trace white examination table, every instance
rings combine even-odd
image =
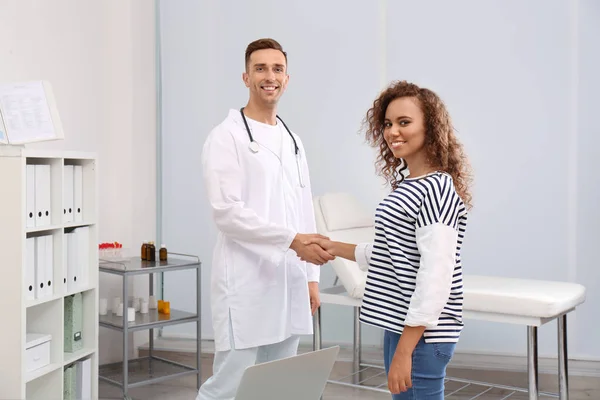
[[[464,296],[463,315],[466,320],[473,319],[524,325],[527,329],[527,356],[528,388],[524,389],[490,384],[484,384],[490,387],[501,387],[529,393],[529,400],[537,399],[541,394],[559,398],[564,400],[568,399],[568,385],[567,314],[585,301],[585,289],[582,285],[571,283],[470,275],[466,273],[463,278],[464,284]],[[374,238],[373,220],[372,213],[367,213],[351,195],[344,193],[333,193],[315,198],[314,204],[318,233],[328,236],[333,240],[354,243],[370,241]],[[329,381],[331,383],[382,391],[387,391],[387,387],[362,386],[358,380],[360,367],[381,367],[361,363],[361,328],[358,316],[366,280],[366,272],[361,271],[356,263],[337,257],[331,264],[341,284],[322,290],[320,295],[322,304],[333,304],[354,307],[353,382]],[[559,394],[539,393],[538,382],[538,363],[537,344],[538,327],[553,320],[557,320]],[[321,309],[315,315],[315,330],[313,348],[318,349],[322,348],[321,335]],[[448,379],[468,383],[471,381],[449,378]],[[468,265],[463,268],[468,272]]]

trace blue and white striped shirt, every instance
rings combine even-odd
[[[461,250],[467,222],[467,209],[456,191],[451,176],[443,172],[435,172],[425,176],[406,179],[380,203],[375,216],[375,239],[372,245],[357,247],[357,261],[364,260],[368,263],[368,274],[360,315],[361,322],[399,333],[403,331],[404,326],[425,326],[425,339],[426,343],[441,342],[457,342],[462,329],[463,285],[462,279]]]

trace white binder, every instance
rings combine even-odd
[[[70,232],[65,235],[67,239],[68,246],[67,255],[67,288],[68,292],[76,292],[79,288],[79,265],[77,261],[78,255],[78,248],[77,243],[76,236],[75,232]]]
[[[34,300],[36,296],[36,259],[35,261],[36,248],[35,237],[31,237],[26,239],[26,258],[25,281],[25,286],[26,300]]]
[[[35,166],[30,164],[26,166],[26,228],[32,228],[36,226],[36,216],[35,197],[36,195]]]
[[[77,363],[77,371],[76,394],[76,400],[92,400],[91,385],[91,359],[88,358],[84,360]]]
[[[45,236],[35,237],[35,245],[36,249],[35,264],[35,295],[36,299],[43,299],[47,293],[45,289],[46,285],[46,269],[45,265],[46,259],[45,255],[46,251],[46,245]]]
[[[75,221],[74,220],[74,170],[73,165],[65,165],[64,168],[63,193],[63,222],[67,223]]]
[[[54,292],[54,262],[53,239],[53,235],[45,235],[45,261],[44,265],[45,269],[45,283],[46,283],[44,288],[46,292],[46,296],[52,296]]]
[[[36,227],[47,226],[51,224],[51,196],[50,189],[51,191],[50,178],[50,165],[35,165],[35,198],[36,220]]]
[[[75,230],[76,241],[77,245],[77,270],[79,274],[78,285],[79,288],[82,289],[86,288],[89,284],[89,250],[90,246],[89,239],[89,227],[85,226],[86,227],[80,227]]]
[[[75,165],[74,168],[74,222],[83,222],[83,167],[80,165]]]
[[[62,293],[68,293],[68,263],[69,259],[68,255],[69,243],[68,239],[69,233],[65,233],[63,244],[63,254],[62,269],[60,275],[60,282],[57,282],[57,287],[61,287]]]

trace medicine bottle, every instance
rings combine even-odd
[[[147,261],[155,261],[156,259],[156,248],[153,241],[150,241],[148,245],[146,255],[147,253]]]
[[[147,241],[144,241],[141,247],[141,260],[147,260]]]
[[[159,257],[160,261],[167,261],[167,249],[165,245],[166,244],[161,244],[161,247],[159,253]]]

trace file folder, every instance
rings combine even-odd
[[[36,194],[35,167],[34,165],[26,165],[26,228],[32,228],[36,226],[36,215],[35,198]]]
[[[77,228],[74,232],[76,237],[77,248],[76,255],[76,270],[79,275],[78,284],[78,288],[83,289],[89,285],[89,251],[90,245],[89,240],[89,227],[86,226]]]
[[[51,198],[50,165],[35,165],[35,198],[36,220],[36,227],[47,226],[51,224]]]
[[[63,398],[63,400],[76,400],[76,365],[72,365],[65,368],[64,373]]]
[[[83,222],[83,167],[80,165],[74,165],[74,190],[73,188],[74,195],[74,222]]]
[[[39,236],[35,238],[36,249],[35,260],[35,296],[37,299],[41,299],[45,297],[47,292],[45,288],[46,288],[46,269],[45,265],[46,259],[45,252],[46,254],[46,245],[45,236]]]
[[[88,358],[77,363],[77,375],[76,398],[78,400],[92,400],[91,383],[91,359]]]
[[[64,298],[64,351],[70,353],[78,351],[83,348],[83,339],[82,335],[83,321],[83,312],[82,293],[77,293],[75,294]]]
[[[78,257],[78,249],[75,231],[66,234],[67,246],[67,288],[68,292],[73,292],[78,290],[80,286],[79,285],[80,276],[79,271],[79,265],[77,261]]]
[[[34,300],[36,297],[36,258],[35,260],[36,248],[35,237],[31,237],[26,239],[26,258],[25,281],[25,291],[27,300]]]
[[[54,265],[53,236],[51,235],[44,236],[45,246],[45,259],[44,266],[45,270],[44,274],[45,280],[45,297],[52,296],[54,291]]]
[[[63,193],[63,222],[67,223],[75,221],[74,220],[74,170],[73,165],[65,165],[64,168]]]

